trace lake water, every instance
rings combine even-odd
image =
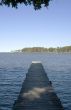
[[[65,109],[66,110],[71,110],[71,53],[56,54],[54,53],[52,54],[51,52],[50,54],[46,53],[0,53],[0,110],[11,110],[15,100],[16,100],[19,94],[22,84],[24,80],[29,67],[30,67],[32,61],[37,60],[42,61],[42,63],[49,78],[49,80],[51,80],[55,91],[60,99]]]

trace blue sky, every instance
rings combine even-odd
[[[0,52],[7,52],[13,50],[20,49],[24,47],[31,47],[35,46],[48,47],[55,47],[60,46],[71,45],[71,0],[52,0],[48,8],[49,9],[43,8],[41,10],[35,11],[32,6],[27,6],[27,7],[22,5],[17,8],[19,9],[9,8],[6,6],[0,7]]]

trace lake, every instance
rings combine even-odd
[[[71,110],[71,53],[58,53],[60,54],[52,53],[0,53],[0,110],[11,110],[15,100],[16,100],[19,94],[22,84],[24,80],[29,67],[30,67],[32,61],[41,61],[49,78],[49,80],[51,80],[55,91],[60,99],[65,109],[66,110]]]

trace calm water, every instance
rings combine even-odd
[[[70,53],[64,54],[54,54],[40,53],[42,54],[38,53],[31,53],[33,54],[29,53],[30,54],[24,53],[0,53],[0,110],[11,110],[15,100],[16,100],[17,97],[20,91],[22,84],[23,80],[24,82],[25,76],[32,61],[33,60],[38,60],[42,61],[42,63],[49,78],[52,81],[53,85],[53,86],[58,96],[62,102],[62,103],[64,106],[65,110],[71,110],[71,55]]]

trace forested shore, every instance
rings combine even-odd
[[[62,47],[58,47],[54,48],[52,47],[48,48],[40,47],[29,47],[20,49],[18,50],[13,51],[15,52],[58,52],[56,53],[63,52],[71,52],[71,46],[66,46]]]

